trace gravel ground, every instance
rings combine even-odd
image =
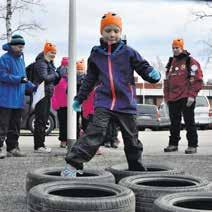
[[[0,187],[0,212],[26,212],[25,178],[28,171],[38,168],[46,167],[63,166],[64,164],[64,158],[66,150],[61,149],[54,147],[52,153],[48,155],[37,154],[33,153],[31,148],[24,149],[27,153],[27,157],[23,158],[7,158],[0,160],[0,180],[1,178]],[[154,154],[144,154],[144,163],[166,164],[178,168],[183,169],[187,173],[196,176],[202,177],[212,181],[212,155],[208,154],[207,155],[199,154],[194,155],[176,154],[175,153],[171,154],[157,154],[153,155]],[[114,164],[117,164],[125,162],[125,157],[123,153],[123,145],[117,149],[112,149],[102,148],[103,152],[103,155],[95,156],[90,162],[85,164],[85,167],[90,167],[103,168],[108,167]]]

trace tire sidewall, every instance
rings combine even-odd
[[[96,211],[100,211],[99,208],[101,208],[101,211],[110,212],[114,211],[121,212],[121,211],[126,212],[135,212],[135,197],[133,192],[129,189],[125,187],[116,184],[106,183],[86,183],[80,182],[76,183],[64,181],[59,181],[61,182],[56,182],[41,184],[31,189],[28,196],[27,201],[27,207],[29,212],[29,208],[33,207],[40,211],[54,211],[52,212],[61,211],[68,211],[72,212],[77,211],[87,211],[91,212]],[[95,198],[89,197],[88,198],[82,197],[67,197],[51,195],[52,191],[59,190],[63,190],[68,188],[72,188],[76,189],[80,187],[86,189],[92,189],[92,190],[96,189],[104,191],[107,191],[115,193],[115,195]],[[119,210],[118,205],[120,208]]]
[[[28,173],[26,177],[26,190],[28,193],[30,189],[35,186],[40,184],[45,183],[57,181],[61,181],[84,182],[93,183],[97,182],[108,183],[115,183],[115,179],[113,175],[109,172],[104,170],[96,169],[84,169],[83,172],[86,173],[96,175],[94,176],[89,176],[75,177],[71,178],[59,176],[51,175],[50,175],[46,173],[56,172],[60,173],[62,171],[63,167],[53,167],[51,168],[43,168],[34,170]]]

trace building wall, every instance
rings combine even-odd
[[[145,103],[148,104],[154,104],[158,106],[160,105],[163,100],[163,93],[162,84],[160,83],[155,84],[145,83],[136,83],[136,88],[137,102],[139,103],[143,103],[143,100],[145,100]],[[199,95],[204,95],[208,97],[211,108],[212,108],[212,85],[204,85],[203,89],[199,92]]]

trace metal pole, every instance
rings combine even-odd
[[[143,97],[143,104],[145,104],[145,81],[143,79],[143,84],[142,88],[143,90],[142,89]]]
[[[67,125],[67,136],[68,148],[70,149],[73,144],[75,143],[76,139],[76,131],[77,127],[76,122],[76,112],[74,112],[72,108],[72,104],[74,97],[76,94],[76,65],[75,67],[76,61],[76,0],[69,0],[69,35],[68,39],[69,43],[68,48],[69,46],[69,54],[68,52],[69,57],[69,61],[68,82],[68,104]]]

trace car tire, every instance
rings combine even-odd
[[[158,198],[155,201],[153,207],[153,212],[191,212],[196,211],[201,212],[208,211],[212,211],[212,192],[182,192],[184,193],[179,193],[166,195]]]
[[[140,131],[145,131],[145,128],[143,127],[137,127],[137,130]]]
[[[159,131],[159,127],[154,127],[150,129],[153,131]]]
[[[136,198],[136,212],[152,212],[153,206],[154,201],[160,196],[173,193],[188,192],[205,191],[208,189],[209,183],[206,179],[197,178],[197,177],[178,175],[171,175],[167,176],[157,175],[145,175],[147,176],[141,175],[136,175],[138,176],[134,176],[123,178],[119,183],[120,185],[125,186],[132,190],[135,194]]]
[[[113,174],[116,180],[116,184],[117,183],[123,178],[136,175],[148,175],[152,174],[169,175],[184,174],[184,171],[179,169],[174,168],[167,165],[149,164],[144,164],[147,169],[147,171],[141,171],[143,172],[137,171],[130,171],[129,172],[127,163],[122,163],[124,164],[117,164],[105,169]]]
[[[198,128],[200,128],[200,130],[205,130],[210,127],[207,126],[209,125],[202,125]]]
[[[48,120],[48,127],[46,129],[46,135],[49,135],[55,127],[55,122],[53,117],[50,113]],[[32,133],[33,135],[34,133],[34,128],[35,114],[33,113],[29,118],[27,124],[28,122],[28,128]]]
[[[33,187],[39,184],[51,182],[56,181],[64,181],[79,182],[87,182],[89,183],[94,182],[111,183],[115,183],[115,179],[113,175],[109,172],[104,170],[86,169],[83,170],[83,174],[76,177],[71,178],[69,177],[64,177],[60,176],[60,174],[63,169],[63,167],[52,167],[48,168],[44,168],[36,169],[27,173],[26,179],[26,183],[25,187],[27,193]]]
[[[39,212],[43,211],[48,212],[57,212],[61,211],[66,212],[93,212],[97,211],[106,212],[135,212],[135,197],[133,192],[129,189],[119,185],[106,183],[105,184],[101,183],[91,183],[93,184],[79,182],[75,183],[70,182],[66,181],[59,181],[61,182],[56,182],[41,184],[31,189],[28,196],[27,201],[27,212]]]

